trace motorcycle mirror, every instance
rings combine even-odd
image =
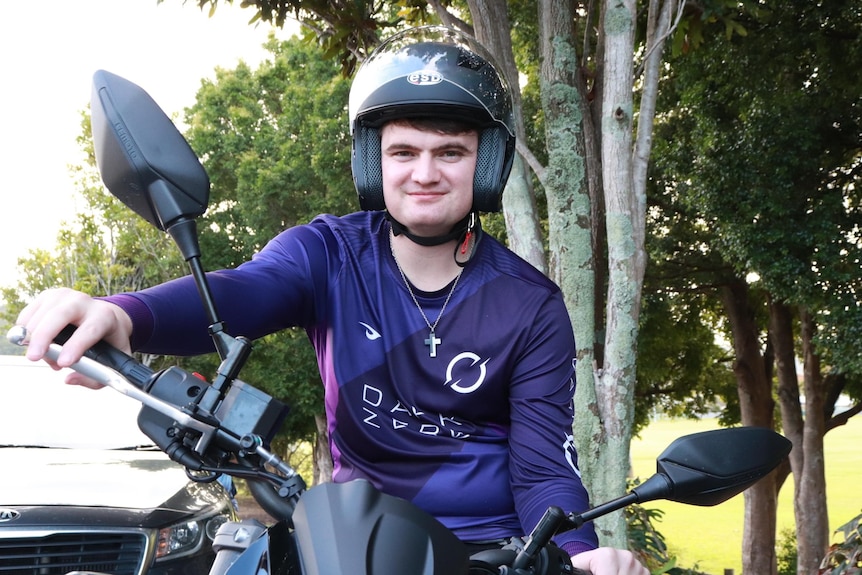
[[[97,163],[103,182],[111,193],[140,216],[162,231],[168,231],[177,222],[195,218],[203,214],[208,204],[210,182],[205,170],[188,144],[176,127],[146,91],[128,80],[103,70],[94,73],[91,100],[91,126]]]
[[[793,444],[786,438],[768,428],[750,427],[736,427],[702,432],[679,437],[657,457],[657,473],[624,495],[580,513],[571,513],[566,516],[548,512],[537,527],[537,538],[548,541],[554,533],[579,528],[585,523],[632,504],[664,499],[697,506],[714,506],[740,493],[776,468],[789,454]]]
[[[792,444],[788,439],[769,429],[757,427],[737,427],[696,433],[679,438],[669,445],[657,459],[657,473],[632,490],[639,502],[663,499],[699,506],[712,506],[721,503],[743,491],[777,467],[789,454]]]

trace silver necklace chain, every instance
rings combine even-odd
[[[406,287],[416,307],[419,311],[426,324],[429,329],[429,337],[424,343],[429,346],[429,354],[431,358],[436,357],[437,346],[442,344],[442,340],[435,336],[436,329],[461,277],[464,267],[460,269],[435,321],[433,325],[429,320],[419,302],[404,272],[399,263],[394,251],[393,241],[391,231],[389,237],[390,250],[397,268]]]

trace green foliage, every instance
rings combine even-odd
[[[653,185],[649,191],[649,205],[646,222],[648,238],[646,244],[649,260],[645,275],[638,346],[635,428],[640,430],[652,412],[659,410],[672,416],[695,417],[714,410],[718,404],[732,407],[736,401],[736,383],[731,368],[731,357],[715,338],[724,330],[722,306],[715,296],[715,286],[735,276],[733,270],[712,247],[713,231],[696,211],[684,205],[676,187]],[[655,143],[660,158],[668,144],[659,136]],[[681,130],[686,128],[685,118],[680,118]],[[653,183],[662,182],[655,175]]]
[[[356,208],[349,164],[350,141],[347,127],[346,106],[349,83],[340,76],[333,62],[324,60],[316,50],[292,39],[280,44],[271,39],[268,48],[274,56],[254,72],[242,64],[234,70],[218,70],[215,82],[203,82],[194,105],[187,110],[188,140],[203,161],[212,181],[211,207],[202,224],[202,243],[206,242],[207,267],[233,267],[246,260],[276,234],[287,227],[307,221],[319,213],[344,214]]]
[[[736,394],[736,384],[727,353],[715,340],[716,324],[715,314],[708,306],[713,303],[701,294],[680,293],[665,289],[655,289],[644,294],[639,335],[635,413],[635,434],[647,425],[651,414],[658,411],[670,416],[695,418],[715,411]]]
[[[862,513],[835,531],[842,536],[844,540],[831,546],[818,571],[818,575],[859,575],[862,571]]]
[[[681,21],[672,39],[671,46],[673,56],[680,56],[698,48],[707,41],[704,34],[711,35],[706,31],[710,28],[722,28],[725,39],[731,39],[733,35],[748,36],[748,29],[743,17],[747,13],[761,18],[765,12],[762,4],[748,0],[706,0],[691,7],[689,16]]]
[[[638,505],[631,505],[625,508],[625,513],[628,530],[628,539],[630,548],[653,573],[655,568],[660,568],[672,561],[668,554],[667,546],[661,533],[655,528],[654,523],[660,521],[663,515],[662,511],[658,509],[648,509]]]
[[[370,2],[350,0],[243,0],[242,6],[251,10],[250,24],[262,21],[281,28],[289,18],[301,22],[304,27],[303,42],[317,49],[326,59],[338,63],[344,77],[351,76],[360,61],[379,44],[381,38],[389,35],[406,24],[419,25],[440,22],[425,0],[398,0],[387,2]],[[212,15],[218,7],[219,0],[196,0],[198,7]],[[442,0],[440,4],[445,7],[453,6],[456,11],[464,11],[463,2],[456,0]],[[230,4],[234,0],[222,0]],[[156,0],[160,3],[166,0]]]
[[[193,149],[202,159],[212,181],[211,206],[200,223],[202,251],[206,269],[232,268],[251,258],[267,241],[285,228],[307,222],[320,213],[344,214],[356,210],[356,198],[350,170],[350,145],[346,108],[349,81],[342,77],[336,62],[324,58],[316,48],[294,38],[281,43],[271,39],[267,47],[273,56],[254,70],[242,64],[233,70],[217,70],[215,80],[203,82],[194,105],[186,110],[187,137]],[[281,433],[291,443],[313,439],[316,429],[313,415],[322,413],[322,391],[314,354],[303,331],[290,330],[257,340],[241,378],[289,404],[293,408]],[[201,373],[212,374],[218,363],[214,355],[188,361]]]
[[[786,528],[781,530],[780,535],[776,544],[777,568],[778,575],[797,575],[797,542],[794,530]]]
[[[27,256],[18,259],[18,267],[23,276],[16,287],[7,287],[2,290],[7,304],[3,317],[11,322],[31,297],[46,289],[64,286],[80,290],[93,295],[104,295],[140,289],[176,276],[183,263],[168,239],[131,214],[103,189],[89,188],[81,191],[85,201],[85,208],[73,217],[73,223],[63,225],[58,232],[56,247],[51,251],[38,249],[29,251]]]
[[[816,4],[774,3],[769,12],[747,17],[743,24],[750,34],[712,41],[673,65],[673,78],[662,95],[666,112],[657,124],[654,171],[673,192],[674,206],[702,229],[697,246],[706,261],[723,262],[742,278],[754,272],[771,298],[809,309],[820,327],[818,350],[827,365],[846,373],[862,373],[862,358],[855,347],[862,329],[862,307],[859,303],[858,279],[862,274],[860,171],[862,116],[862,18],[856,2],[840,1]]]

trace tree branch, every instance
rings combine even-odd
[[[545,186],[545,177],[546,169],[522,140],[518,139],[516,142],[516,149],[517,151],[527,163],[542,185]]]
[[[862,412],[862,403],[856,403],[855,405],[841,413],[832,417],[827,421],[826,428],[827,432],[833,429],[846,424],[850,418]]]

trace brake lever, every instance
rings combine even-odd
[[[122,363],[127,364],[131,362],[137,363],[133,358],[110,346],[105,345],[103,349],[88,353],[69,367],[73,370],[93,380],[135,400],[148,407],[173,419],[180,425],[198,432],[207,437],[211,436],[215,431],[214,427],[195,418],[172,405],[151,395],[129,382],[126,376],[122,375],[112,368],[102,364],[92,357],[98,357],[107,350],[113,350],[128,361]],[[23,346],[27,344],[27,333],[25,328],[21,326],[14,326],[7,332],[7,340],[16,345]],[[62,350],[62,346],[56,342],[48,345],[45,355],[49,360],[56,362]],[[57,338],[62,342],[67,340],[70,335],[68,326]],[[137,373],[144,373],[144,370],[136,370]]]
[[[165,402],[151,395],[134,385],[114,370],[88,357],[84,356],[78,361],[70,366],[71,369],[139,402],[144,405],[176,421],[178,425],[198,432],[205,438],[210,439],[216,432],[216,428]],[[59,344],[53,343],[48,346],[45,356],[52,361],[56,362],[62,349]]]

